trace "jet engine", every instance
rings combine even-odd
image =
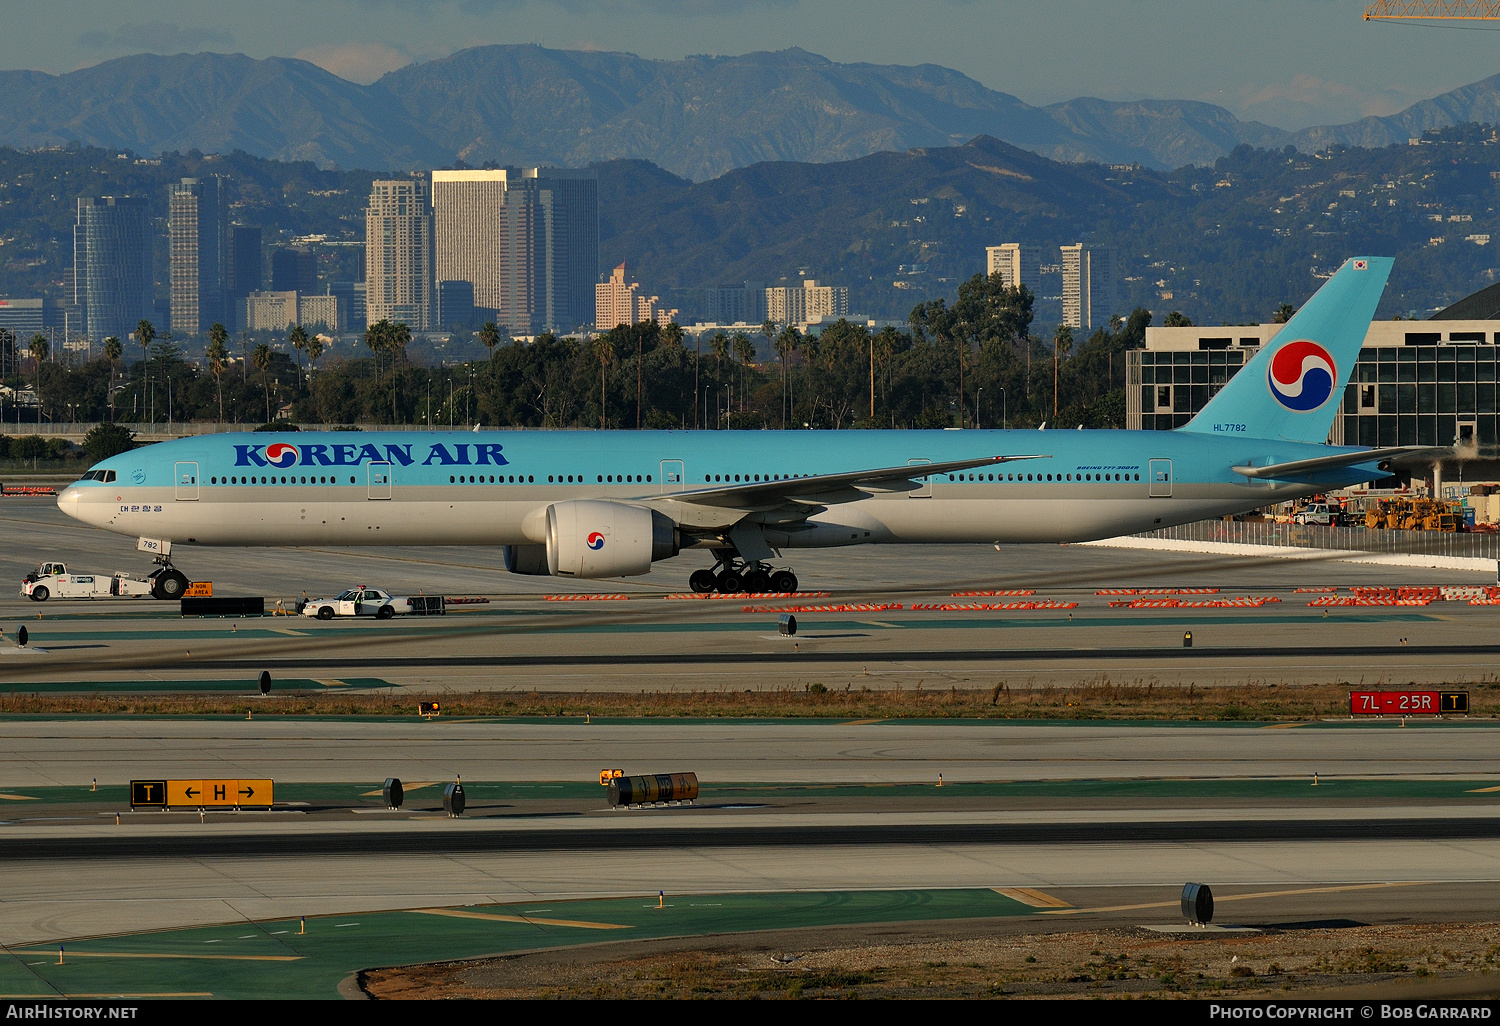
[[[503,555],[505,566],[509,573],[522,575],[549,575],[547,552],[547,546],[543,544],[530,544],[526,545],[503,545]]]
[[[600,578],[646,574],[654,561],[677,556],[681,540],[675,523],[666,515],[648,508],[604,500],[571,500],[549,505],[546,516],[546,544],[505,547],[506,568],[516,573],[540,573],[581,578]],[[545,551],[545,563],[539,558]]]

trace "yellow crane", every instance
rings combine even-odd
[[[1368,7],[1364,15],[1364,20],[1423,20],[1446,21],[1483,21],[1500,20],[1500,0],[1379,0]]]

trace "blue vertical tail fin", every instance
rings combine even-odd
[[[1385,257],[1351,257],[1258,354],[1243,367],[1181,431],[1231,434],[1319,443],[1326,441],[1394,261]]]

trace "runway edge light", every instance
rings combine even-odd
[[[1211,890],[1208,885],[1190,882],[1184,886],[1181,897],[1181,909],[1183,915],[1191,925],[1206,926],[1212,921],[1214,910],[1214,904]]]

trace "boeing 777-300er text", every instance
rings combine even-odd
[[[1386,257],[1351,258],[1252,360],[1186,425],[1174,431],[1072,430],[617,431],[395,431],[212,434],[150,445],[101,461],[57,499],[61,510],[80,521],[133,537],[163,565],[154,577],[159,598],[180,597],[188,579],[170,563],[173,547],[194,546],[500,545],[510,572],[595,579],[640,574],[687,548],[708,549],[717,562],[690,575],[694,591],[795,591],[796,575],[771,565],[779,550],[887,543],[1049,543],[1091,540],[1226,515],[1385,476],[1391,459],[1413,450],[1324,445],[1393,262]]]

